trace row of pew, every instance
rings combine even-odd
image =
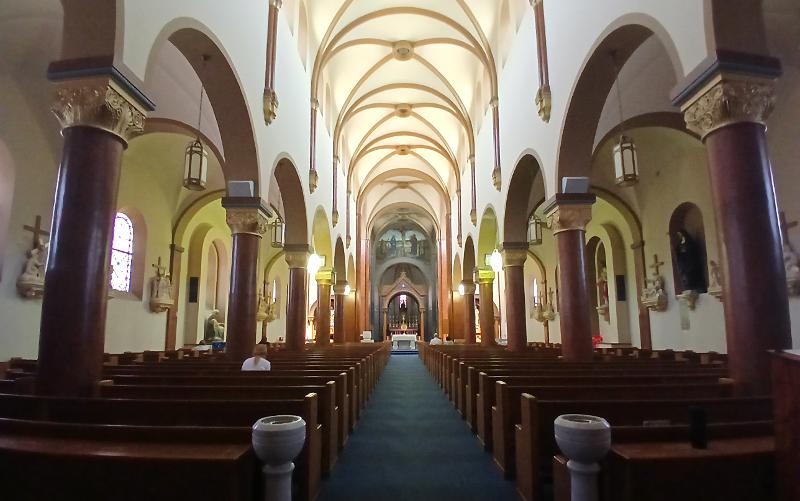
[[[561,414],[586,414],[604,417],[612,425],[612,449],[604,463],[600,482],[602,500],[740,500],[775,499],[774,469],[773,402],[770,396],[738,396],[721,357],[651,352],[641,358],[629,352],[597,351],[593,361],[581,363],[563,361],[557,347],[535,346],[514,354],[504,349],[465,345],[419,346],[421,360],[436,379],[506,478],[516,480],[519,495],[526,501],[569,500],[569,474],[555,442],[553,422]],[[700,411],[705,417],[710,444],[707,449],[693,449],[689,443],[691,415]],[[726,470],[723,478],[713,472]]]
[[[0,376],[0,475],[4,499],[78,499],[129,500],[138,499],[249,500],[264,499],[260,468],[251,446],[251,427],[261,417],[284,414],[300,415],[306,422],[306,443],[293,472],[294,498],[303,501],[313,501],[318,495],[322,477],[329,474],[357,421],[390,355],[390,345],[383,343],[369,345],[351,344],[309,349],[303,352],[274,351],[269,353],[270,372],[241,372],[239,364],[214,355],[128,354],[108,356],[95,397],[69,398],[36,395],[34,388],[37,360],[11,359]]]

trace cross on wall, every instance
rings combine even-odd
[[[658,258],[657,254],[653,254],[653,263],[648,266],[654,270],[654,275],[657,276],[659,275],[659,268],[665,264],[663,261],[659,261]]]
[[[37,248],[39,246],[40,236],[49,236],[50,232],[44,229],[41,224],[42,220],[40,215],[36,215],[35,220],[34,226],[26,225],[23,226],[23,229],[32,233],[33,235],[33,248]]]

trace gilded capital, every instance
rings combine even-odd
[[[275,7],[276,9],[280,9],[282,6],[282,0],[269,0],[269,4],[271,7]]]
[[[495,276],[495,272],[490,268],[485,267],[481,267],[477,269],[477,273],[478,283],[484,285],[489,284],[493,284]]]
[[[682,108],[688,129],[704,138],[709,134],[720,128],[737,123],[753,123],[764,124],[774,108],[775,100],[774,80],[765,78],[720,74],[699,92],[696,97],[688,101]]]
[[[497,191],[500,191],[502,187],[502,180],[501,169],[499,165],[493,169],[492,174],[492,181],[494,186]]]
[[[228,207],[226,210],[226,221],[233,234],[252,234],[260,237],[267,231],[268,223],[266,216],[257,208],[245,207]]]
[[[545,123],[549,122],[551,116],[552,106],[552,94],[549,86],[545,85],[538,89],[535,99],[538,114]]]
[[[316,190],[318,186],[318,174],[316,170],[309,170],[309,189],[310,193],[314,193]]]
[[[315,274],[315,280],[318,286],[331,286],[335,280],[335,271],[331,268],[322,268]]]
[[[566,204],[557,207],[547,215],[548,226],[552,228],[554,235],[566,231],[585,231],[586,226],[591,219],[592,211],[591,205],[578,205]]]
[[[54,101],[51,109],[58,119],[63,129],[78,126],[94,127],[115,135],[126,143],[135,136],[143,133],[146,111],[124,90],[108,77],[59,81],[57,85]]]

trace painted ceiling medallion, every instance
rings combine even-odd
[[[393,51],[395,59],[402,61],[406,61],[411,59],[414,55],[414,46],[412,42],[406,41],[398,41],[393,44]]]

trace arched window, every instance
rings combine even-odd
[[[122,212],[118,212],[115,217],[111,253],[111,272],[110,285],[113,290],[124,292],[131,292],[133,268],[134,240],[134,227],[130,218]]]
[[[673,265],[673,275],[676,294],[680,294],[687,290],[693,290],[699,293],[706,293],[708,286],[708,276],[706,242],[702,213],[697,205],[690,202],[684,202],[677,207],[670,218],[669,228]]]

